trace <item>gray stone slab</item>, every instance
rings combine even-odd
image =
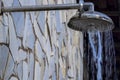
[[[6,0],[2,0],[4,5],[5,6],[10,7],[8,6],[12,6],[13,2],[13,0],[8,0],[10,1]]]
[[[13,76],[9,79],[12,80],[18,80],[18,78],[14,76]]]
[[[8,44],[8,18],[6,14],[3,14],[3,16],[0,16],[0,41],[1,45],[3,42],[4,44]]]
[[[56,15],[55,13],[56,19],[56,30],[58,34],[59,32],[59,35],[62,31],[61,19],[60,15],[60,11],[56,11]]]
[[[25,20],[24,17],[25,17],[24,14],[24,12],[14,12],[10,14],[12,14],[13,21],[15,25],[15,29],[18,37],[23,37],[23,33],[25,25],[24,27]],[[19,7],[20,5],[19,1],[18,0],[14,0],[13,5],[14,6],[15,6]]]
[[[28,58],[29,64],[28,63],[29,67],[28,65],[29,71],[28,80],[33,80],[34,79],[34,75],[35,65],[34,67],[35,63],[35,58],[34,53],[29,53],[29,60]]]
[[[13,72],[14,68],[14,62],[13,58],[9,52],[9,54],[8,61],[6,65],[5,75],[4,76],[4,80],[9,80],[10,76],[15,73]]]
[[[24,32],[23,41],[23,45],[25,49],[31,49],[33,52],[34,47],[35,37],[33,30],[33,28],[30,17],[29,13],[26,13],[25,24]]]
[[[0,44],[0,77],[3,78],[5,70],[6,65],[8,61],[9,60],[7,60],[9,55],[9,51],[8,47],[4,45],[2,47]]]
[[[22,80],[23,72],[23,61],[19,62],[19,64],[17,66],[16,72],[17,72],[19,80]]]
[[[26,6],[31,5],[35,5],[36,4],[35,0],[19,0],[21,4],[21,5]]]
[[[23,76],[22,80],[28,80],[29,71],[28,64],[27,62],[23,61]]]
[[[13,21],[11,16],[9,14],[9,47],[13,58],[16,63],[18,60],[18,49],[20,45],[18,43],[15,29]]]

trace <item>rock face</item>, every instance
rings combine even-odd
[[[83,37],[81,32],[76,31],[72,30],[67,27],[67,23],[71,17],[72,16],[74,15],[76,11],[74,10],[65,10],[63,11],[44,11],[38,12],[40,11],[32,12],[20,12],[4,13],[3,16],[0,16],[0,80],[82,80],[83,78]],[[75,0],[24,0],[3,0],[3,4],[7,7],[12,6],[36,5],[55,4],[75,3]]]

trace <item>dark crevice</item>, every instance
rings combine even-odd
[[[46,20],[47,28],[47,30],[49,38],[51,49],[52,50],[53,50],[52,47],[51,35],[48,22],[48,17]],[[48,13],[47,14],[48,16]]]
[[[44,33],[41,28],[42,27],[44,26],[40,26],[37,20],[37,23],[39,27],[38,27],[42,35],[44,36]]]
[[[18,78],[16,79],[20,80],[18,76],[13,74],[11,75],[10,75],[9,79],[7,80],[9,80],[13,77]]]
[[[78,4],[80,0],[76,0],[76,1]]]

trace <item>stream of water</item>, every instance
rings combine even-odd
[[[86,57],[87,67],[89,80],[117,80],[116,69],[116,63],[115,52],[113,39],[112,32],[110,31],[108,32],[103,33],[97,32],[88,32],[88,40]]]

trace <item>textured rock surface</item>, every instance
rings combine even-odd
[[[82,80],[83,76],[83,61],[82,57],[83,53],[83,37],[81,32],[74,31],[70,29],[67,27],[67,23],[71,17],[75,14],[75,10],[69,10],[65,11],[51,11],[31,12],[22,12],[8,13],[4,13],[0,18],[0,80]],[[33,5],[39,5],[50,4],[75,3],[75,0],[69,0],[71,1],[65,0],[3,0],[4,6],[12,6]]]

